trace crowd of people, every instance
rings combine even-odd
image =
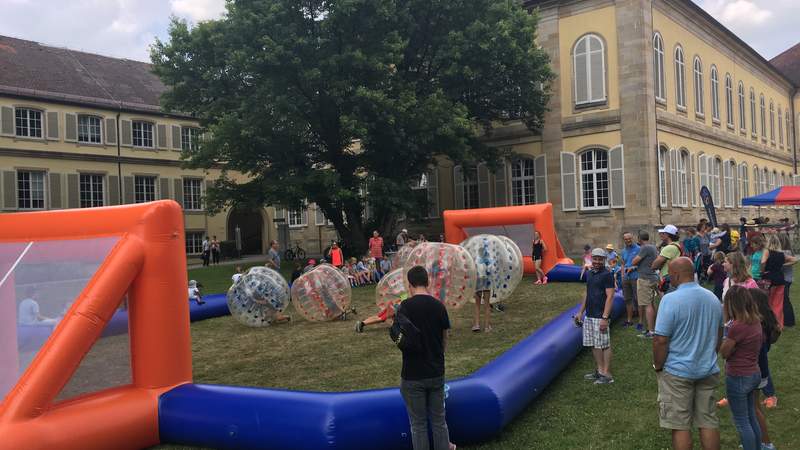
[[[672,430],[673,449],[689,449],[692,445],[691,429],[698,428],[703,449],[720,449],[718,408],[729,407],[744,450],[773,449],[764,410],[776,407],[778,402],[774,380],[769,368],[768,354],[784,327],[796,324],[789,296],[794,258],[788,233],[793,227],[785,219],[779,227],[765,226],[766,221],[741,218],[738,230],[725,224],[715,227],[706,220],[680,231],[674,224],[658,229],[659,247],[649,243],[649,233],[641,231],[636,244],[632,233],[623,233],[624,246],[618,255],[612,246],[585,250],[586,294],[574,322],[582,328],[584,346],[592,348],[596,369],[584,377],[598,385],[613,383],[609,321],[616,289],[620,288],[626,305],[624,328],[635,328],[641,338],[653,340],[653,369],[657,375],[660,426]],[[720,383],[719,356],[725,360],[725,397],[715,402],[716,389]]]

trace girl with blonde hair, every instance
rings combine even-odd
[[[723,299],[731,287],[737,285],[749,288],[756,288],[758,287],[755,281],[752,277],[745,258],[742,253],[738,252],[732,252],[726,255],[723,265],[725,272],[729,275],[723,284],[723,291],[722,295]]]
[[[780,240],[777,235],[773,234],[769,236],[767,247],[762,256],[761,261],[763,268],[762,278],[769,283],[765,286],[761,286],[767,288],[769,299],[769,305],[775,315],[779,325],[779,329],[783,330],[784,324],[784,293],[785,289],[784,266],[790,265],[794,264],[797,260],[794,256],[787,256],[782,250],[782,246]]]

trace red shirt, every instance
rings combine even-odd
[[[331,261],[334,266],[339,267],[343,265],[343,256],[341,248],[337,248],[333,249],[333,247],[330,251],[331,255]]]
[[[760,373],[758,362],[758,357],[763,341],[762,328],[760,323],[748,324],[734,321],[728,331],[727,338],[736,341],[735,347],[726,364],[726,374],[734,376],[748,376],[756,373]]]
[[[374,258],[382,258],[383,256],[382,250],[383,246],[383,241],[382,237],[372,237],[369,241],[370,256]]]

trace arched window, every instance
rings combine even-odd
[[[573,70],[575,101],[575,106],[606,102],[606,88],[605,84],[606,74],[604,43],[597,35],[589,34],[579,39],[576,43],[573,50]]]
[[[739,206],[741,207],[742,205],[741,199],[749,196],[749,181],[748,168],[746,163],[741,163],[739,166],[738,179],[740,186],[739,192],[740,194],[737,200]]]
[[[770,173],[766,167],[762,169],[762,171],[760,179],[761,185],[761,193],[763,193],[768,192],[769,188],[769,183]]]
[[[529,158],[520,158],[511,163],[511,183],[512,205],[527,205],[536,203],[535,186],[534,160]]]
[[[699,57],[695,57],[693,66],[694,70],[694,91],[695,111],[695,115],[704,116],[704,100],[703,77],[702,64]]]
[[[685,75],[685,66],[684,53],[681,46],[676,46],[674,54],[674,58],[676,85],[676,104],[679,109],[686,109]]]
[[[657,100],[666,101],[665,73],[664,70],[664,48],[663,41],[659,33],[655,33],[653,38],[654,58],[655,95]]]
[[[580,156],[581,197],[582,203],[582,209],[587,210],[608,208],[609,204],[609,183],[608,154],[606,150],[597,148],[584,151]]]
[[[779,178],[778,179],[778,186],[776,187],[782,187],[786,185],[787,183],[785,182],[786,178],[786,173],[782,171]]]
[[[719,104],[719,85],[718,72],[716,66],[712,65],[711,68],[711,91],[712,113],[712,120],[718,122],[720,121]]]
[[[722,192],[721,187],[721,159],[718,157],[711,160],[711,168],[710,172],[711,180],[710,185],[712,197],[716,202],[720,201]]]
[[[745,103],[744,84],[740,81],[738,85],[739,112],[740,117],[739,118],[739,124],[740,132],[746,132],[746,119],[745,112],[746,110]]]
[[[734,183],[734,171],[735,165],[734,161],[729,160],[724,162],[723,173],[723,177],[724,181],[723,186],[723,192],[724,206],[730,208],[734,207],[734,192],[735,188]]]
[[[757,165],[753,165],[753,181],[754,195],[758,195],[762,193],[761,188],[761,173]]]
[[[775,190],[778,186],[778,174],[776,170],[773,170],[770,180],[770,190]]]
[[[779,105],[778,110],[777,120],[778,126],[778,138],[780,147],[783,148],[784,139],[783,136],[784,136],[783,131],[783,116],[781,107]]]
[[[762,141],[766,142],[767,131],[766,128],[766,114],[765,99],[762,93],[760,97],[761,129],[761,133]]]
[[[729,128],[734,129],[734,106],[733,95],[732,80],[730,74],[726,74],[725,86],[726,96],[726,104],[727,124]]]
[[[688,207],[687,182],[687,170],[690,164],[689,153],[685,150],[681,150],[678,156],[677,163],[677,176],[679,200],[679,206]]]
[[[666,168],[666,164],[668,149],[662,146],[658,150],[658,163],[659,185],[659,203],[661,207],[666,207],[668,202],[667,195]]]
[[[769,107],[769,114],[770,136],[770,141],[774,146],[775,142],[775,109],[773,101],[771,99]]]
[[[757,135],[757,120],[756,105],[755,94],[753,88],[750,89],[751,125],[751,135],[755,138]]]

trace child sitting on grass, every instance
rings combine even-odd
[[[188,286],[188,295],[189,301],[195,301],[198,305],[202,305],[206,303],[202,299],[199,288],[201,286],[198,282],[194,280],[190,280]]]
[[[358,287],[358,281],[356,277],[354,272],[355,272],[353,267],[349,260],[344,263],[341,270],[343,274],[347,277],[351,287]]]

